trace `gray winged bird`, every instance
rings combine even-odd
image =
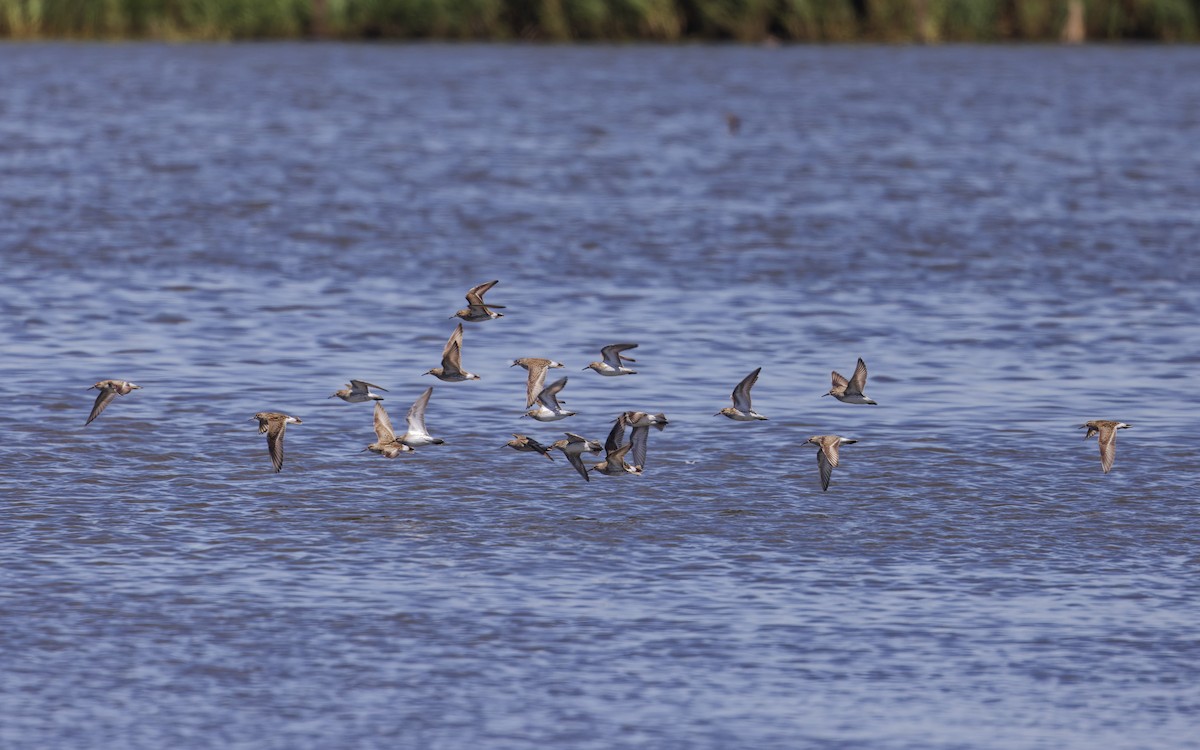
[[[256,414],[250,419],[257,419],[259,423],[259,434],[266,433],[268,449],[276,472],[281,472],[284,457],[283,450],[283,440],[286,426],[290,423],[298,424],[303,423],[299,418],[282,413],[272,412],[261,412]]]
[[[581,456],[585,452],[597,454],[604,448],[599,442],[589,440],[577,434],[566,432],[566,438],[555,442],[549,447],[559,449],[567,458],[569,462],[585,480],[591,482],[587,467],[583,463]]]
[[[513,440],[508,441],[505,445],[521,452],[535,452],[544,456],[553,461],[553,456],[549,453],[550,449],[532,438],[524,435],[513,433]]]
[[[407,414],[407,432],[397,440],[412,448],[436,444],[444,444],[444,440],[430,436],[425,424],[425,412],[434,387],[430,386],[412,405]]]
[[[752,372],[739,382],[733,391],[731,395],[733,406],[724,408],[714,415],[722,415],[738,421],[744,421],[767,420],[767,417],[757,413],[752,409],[750,391],[757,380],[761,370],[761,366]]]
[[[832,371],[832,387],[825,395],[831,395],[841,402],[853,404],[864,404],[877,405],[875,401],[865,395],[864,390],[867,377],[867,368],[864,361],[859,357],[853,376],[848,380],[836,371]]]
[[[463,337],[463,327],[461,321],[449,338],[443,350],[441,367],[431,369],[424,374],[433,375],[444,382],[459,382],[480,379],[478,375],[463,370],[461,364],[461,353]]]
[[[95,400],[85,426],[95,419],[101,414],[117,395],[128,395],[131,391],[142,387],[127,381],[119,380],[103,380],[91,386],[86,390],[96,389],[100,391]]]
[[[465,321],[472,322],[478,322],[495,319],[503,316],[502,313],[495,312],[493,308],[498,309],[506,309],[501,305],[489,305],[484,302],[483,295],[499,281],[493,280],[476,286],[469,290],[466,295],[468,306],[456,312],[454,317],[458,317]]]
[[[369,445],[365,449],[390,459],[396,457],[405,452],[413,452],[413,448],[399,441],[396,436],[388,414],[381,403],[376,402],[374,409],[374,430],[377,438],[376,442]]]
[[[858,441],[834,435],[811,436],[806,442],[818,445],[817,459],[823,491],[827,491],[830,481],[833,469],[839,465],[839,449],[841,445],[854,443]]]
[[[625,417],[623,413],[617,419],[605,443],[605,455],[604,460],[592,466],[591,471],[612,476],[620,476],[628,474],[642,474],[640,469],[625,462],[625,456],[633,446],[632,442],[624,444],[624,431],[626,427]]]
[[[616,376],[630,374],[636,374],[636,370],[626,367],[622,362],[635,362],[637,361],[622,354],[622,352],[636,348],[639,344],[633,343],[619,343],[606,346],[601,350],[602,361],[592,362],[582,370],[591,369],[604,376]]]
[[[651,414],[643,412],[629,411],[622,414],[618,419],[623,419],[625,424],[631,428],[630,435],[630,442],[633,461],[631,465],[640,472],[645,468],[650,426],[662,431],[669,423],[665,413]]]
[[[384,398],[370,391],[371,387],[386,392],[387,390],[377,385],[361,380],[351,379],[347,388],[337,391],[327,398],[337,397],[345,401],[351,403],[359,403],[369,401],[380,401]]]
[[[1097,435],[1098,439],[1102,471],[1107,474],[1111,469],[1115,460],[1115,442],[1117,430],[1128,428],[1131,424],[1110,420],[1092,420],[1079,426],[1087,429],[1084,439]]]
[[[563,364],[549,359],[528,357],[513,360],[510,366],[520,366],[527,370],[527,403],[526,408],[532,407],[543,388],[547,370],[551,368],[563,368]]]
[[[568,377],[563,377],[542,389],[536,397],[537,406],[526,412],[524,416],[528,416],[538,421],[546,422],[559,420],[576,414],[574,412],[563,408],[557,397],[558,393],[564,388],[568,381]]]

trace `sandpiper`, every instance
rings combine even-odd
[[[495,319],[503,316],[502,313],[495,312],[493,308],[500,309],[506,309],[501,305],[486,305],[482,296],[499,281],[493,280],[474,287],[467,292],[466,297],[468,307],[457,311],[454,316],[469,322],[478,322]]]
[[[508,441],[505,445],[513,448],[518,451],[527,452],[535,452],[545,456],[552,461],[554,457],[549,453],[549,448],[541,444],[534,439],[524,435],[513,433],[513,440]]]
[[[256,414],[250,419],[257,419],[259,423],[259,433],[267,433],[267,443],[270,455],[276,472],[281,472],[284,457],[283,450],[283,441],[286,425],[290,423],[298,424],[303,423],[299,418],[278,412],[261,412]]]
[[[371,388],[375,388],[385,392],[388,390],[377,385],[369,383],[365,381],[352,379],[346,389],[338,390],[327,398],[337,397],[347,402],[356,403],[370,401],[380,401],[384,398],[370,391]]]
[[[460,321],[455,331],[448,340],[443,350],[441,367],[431,369],[423,374],[432,375],[443,381],[450,382],[459,382],[480,379],[478,375],[463,370],[461,366],[461,352],[463,336],[463,327]]]
[[[526,412],[524,416],[528,416],[538,421],[546,422],[559,420],[576,414],[575,412],[564,409],[556,396],[565,386],[568,381],[568,377],[563,377],[542,389],[536,397],[537,406]]]
[[[102,380],[85,390],[97,389],[100,391],[94,403],[89,416],[85,423],[85,426],[98,417],[117,395],[127,395],[133,390],[143,387],[124,380]]]
[[[864,404],[877,405],[875,401],[866,396],[863,391],[867,376],[867,369],[864,361],[859,358],[853,375],[848,381],[836,371],[832,371],[832,386],[830,391],[822,395],[831,395],[841,402],[855,404]]]
[[[390,418],[382,404],[377,401],[374,408],[374,430],[378,441],[369,445],[365,449],[390,459],[396,457],[405,452],[414,452],[413,448],[397,440]]]
[[[630,374],[636,374],[637,371],[624,366],[623,361],[636,362],[633,358],[624,356],[621,352],[632,349],[637,348],[638,344],[632,343],[619,343],[606,346],[601,351],[603,361],[592,362],[582,370],[592,369],[604,376],[616,376]]]
[[[841,445],[854,443],[858,441],[834,435],[811,436],[806,442],[817,445],[819,449],[817,453],[817,458],[823,491],[827,491],[833,468],[837,467],[839,462],[839,449]]]
[[[509,366],[520,366],[527,370],[527,408],[532,407],[536,400],[537,396],[542,390],[547,369],[564,367],[564,364],[548,359],[527,357],[513,360]]]
[[[436,444],[444,444],[444,440],[430,436],[425,425],[425,412],[434,387],[430,386],[412,405],[407,414],[407,432],[397,440],[412,448]]]
[[[1084,440],[1098,434],[1098,439],[1102,470],[1105,474],[1110,471],[1115,461],[1115,442],[1117,430],[1128,428],[1131,424],[1110,420],[1093,420],[1080,425],[1080,428],[1087,428]]]
[[[733,406],[724,408],[714,415],[723,415],[733,420],[744,421],[767,420],[768,418],[754,411],[751,405],[751,389],[757,380],[761,370],[761,366],[749,374],[738,384],[732,392],[732,400]]]
[[[585,480],[590,482],[590,477],[581,457],[584,452],[598,454],[603,448],[600,442],[589,440],[577,434],[566,432],[566,438],[555,442],[549,447],[559,449],[567,458],[570,463]]]
[[[605,442],[605,456],[604,460],[592,466],[590,470],[612,476],[619,476],[627,474],[641,474],[641,468],[629,465],[625,460],[625,456],[633,446],[632,442],[621,444],[624,440],[625,421],[624,415],[620,415],[617,419]]]
[[[632,466],[640,471],[644,470],[648,445],[649,427],[654,427],[661,432],[669,423],[665,413],[651,414],[645,412],[627,411],[617,418],[631,428],[630,437],[631,450],[633,459]]]

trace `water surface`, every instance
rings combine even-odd
[[[1190,748],[1200,713],[1195,369],[1200,361],[1200,51],[1177,48],[813,48],[35,44],[0,46],[0,392],[0,592],[0,744],[7,748],[825,748]],[[390,462],[360,450],[372,440],[370,406],[325,398],[352,376],[383,385],[396,423],[429,379],[467,287],[495,277],[504,319],[466,326],[464,362],[482,381],[435,385],[427,422],[447,443]],[[673,426],[652,436],[645,476],[582,481],[567,465],[501,447],[514,431],[552,442],[565,428],[600,439],[622,409],[666,411]],[[572,419],[544,426],[521,418],[525,373],[507,362],[522,355],[563,360]],[[832,368],[849,375],[859,355],[869,363],[875,408],[822,400]],[[280,409],[305,420],[287,431],[285,471],[274,474],[251,414]],[[745,425],[714,417],[741,376],[761,365],[754,405],[772,420]],[[607,342],[637,341],[638,376],[606,378],[581,370]],[[1110,475],[1076,425],[1093,417],[1126,420]],[[856,437],[823,494],[808,435]],[[85,428],[93,381],[123,377],[143,385]],[[741,116],[740,133],[726,131],[725,112]]]

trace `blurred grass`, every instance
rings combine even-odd
[[[139,38],[185,40],[297,38],[319,34],[348,40],[366,38],[477,40],[704,40],[837,42],[842,41],[1056,41],[1067,16],[1067,0],[0,0],[0,38],[25,39],[54,38],[102,39]],[[1088,40],[1134,39],[1185,42],[1200,38],[1200,0],[1082,0]]]

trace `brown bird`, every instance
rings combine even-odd
[[[505,445],[513,448],[518,451],[529,452],[536,452],[544,456],[553,461],[553,456],[549,453],[550,449],[530,437],[513,433],[514,439],[507,442]]]
[[[616,376],[630,374],[636,374],[637,371],[625,366],[623,362],[637,362],[633,358],[625,356],[622,352],[639,347],[637,343],[618,343],[603,347],[601,351],[602,361],[589,363],[583,370],[591,369],[602,375],[609,376]]]
[[[593,465],[590,470],[612,476],[621,476],[627,474],[641,475],[641,468],[629,465],[625,460],[625,456],[633,446],[632,442],[623,444],[626,425],[625,415],[621,414],[617,419],[606,440],[604,460]]]
[[[734,420],[743,421],[768,420],[768,418],[754,411],[751,404],[750,390],[756,382],[761,371],[761,367],[753,371],[739,382],[733,391],[731,398],[734,406],[723,408],[713,416],[722,415]]]
[[[397,440],[389,416],[381,403],[376,402],[374,410],[374,430],[378,441],[369,445],[364,449],[388,458],[394,458],[405,452],[414,452],[413,448]]]
[[[384,398],[370,391],[371,388],[376,388],[387,393],[387,390],[377,385],[369,383],[365,381],[355,379],[351,379],[347,388],[337,391],[327,398],[337,397],[349,403],[357,403],[369,401],[380,401]]]
[[[590,481],[587,467],[583,463],[581,456],[584,452],[598,454],[604,447],[597,441],[589,440],[579,435],[567,432],[567,438],[554,443],[549,447],[559,449],[567,458],[569,462],[586,481]]]
[[[563,368],[563,364],[549,359],[527,357],[513,360],[509,366],[520,366],[527,370],[527,409],[533,406],[543,388],[547,370],[551,368]]]
[[[1111,420],[1093,420],[1080,425],[1080,428],[1087,428],[1084,440],[1098,434],[1098,439],[1102,471],[1107,474],[1111,469],[1115,460],[1115,448],[1116,430],[1130,427],[1130,424]]]
[[[443,350],[441,367],[431,369],[423,374],[430,374],[445,382],[460,382],[470,380],[481,379],[478,375],[463,370],[461,364],[461,353],[463,337],[463,329],[461,321],[455,331],[448,340]]]
[[[625,424],[631,428],[630,435],[630,442],[633,461],[632,466],[639,471],[644,470],[648,445],[649,427],[654,427],[661,432],[669,423],[665,414],[661,413],[652,415],[644,412],[628,411],[621,415],[618,419],[623,419]]]
[[[858,441],[834,435],[812,436],[805,442],[814,444],[818,446],[817,458],[823,491],[827,491],[833,469],[839,465],[839,449],[841,445],[854,443]]]
[[[822,395],[832,395],[838,400],[845,403],[878,405],[875,401],[864,394],[864,390],[867,377],[867,368],[864,361],[859,357],[853,376],[848,380],[836,371],[832,371],[832,386],[830,391]]]
[[[455,312],[455,316],[469,322],[479,322],[498,318],[504,315],[496,312],[491,308],[506,309],[502,305],[486,305],[483,300],[483,295],[499,281],[493,280],[474,287],[467,292],[466,297],[468,307]]]
[[[85,426],[98,417],[117,395],[126,395],[135,389],[141,389],[141,386],[122,380],[102,380],[86,390],[96,389],[100,391],[95,401]]]
[[[282,413],[272,412],[261,412],[256,414],[250,419],[257,419],[259,423],[259,433],[267,433],[267,444],[276,473],[282,470],[284,456],[283,451],[283,440],[286,424],[291,423],[299,424],[303,422],[299,418]]]

